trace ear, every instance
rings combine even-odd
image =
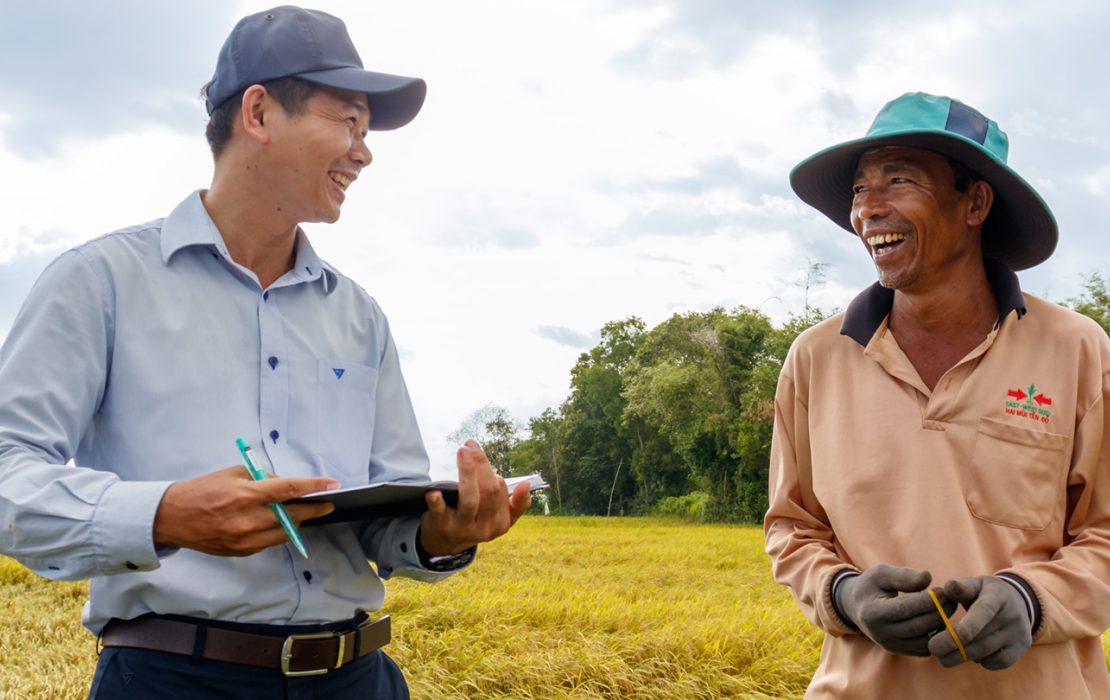
[[[239,117],[240,126],[248,137],[264,144],[269,142],[270,136],[266,121],[273,103],[266,89],[262,85],[256,84],[245,89],[242,99]]]
[[[992,207],[994,199],[994,190],[985,180],[976,180],[969,185],[967,193],[968,200],[967,217],[967,225],[972,226],[979,226],[984,223]]]

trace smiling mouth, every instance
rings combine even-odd
[[[334,172],[329,172],[328,174],[330,179],[337,184],[345,191],[348,188],[352,181],[351,179],[340,173]]]
[[[892,232],[868,236],[864,239],[876,258],[888,254],[903,243],[906,238],[906,234],[899,232]]]

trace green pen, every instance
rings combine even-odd
[[[279,503],[271,503],[270,506],[292,544],[303,557],[308,558],[307,548],[300,534],[283,504]],[[267,476],[255,463],[251,449],[242,437],[238,437],[235,441],[245,465],[253,480],[258,481],[266,480]]]

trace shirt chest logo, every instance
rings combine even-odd
[[[1027,388],[1008,389],[1005,404],[1005,413],[1045,424],[1050,423],[1052,399],[1037,391],[1034,383]]]

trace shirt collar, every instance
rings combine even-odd
[[[295,246],[296,256],[294,267],[298,274],[303,275],[304,281],[313,281],[321,278],[325,293],[330,294],[335,288],[337,281],[337,273],[331,266],[318,257],[307,236],[302,229],[298,227]]]
[[[200,190],[196,190],[180,203],[164,220],[161,231],[161,251],[164,263],[168,265],[170,260],[178,251],[191,246],[209,246],[215,248],[221,256],[230,262],[230,257],[222,237],[203,204]],[[338,276],[332,267],[319,258],[302,229],[298,227],[295,246],[296,252],[295,270],[303,281],[321,280],[324,291],[329,294],[336,287]]]
[[[201,200],[201,191],[197,190],[188,196],[164,220],[161,231],[161,251],[164,263],[168,264],[173,255],[184,248],[196,245],[216,246],[226,258],[226,246]]]
[[[877,281],[855,297],[848,307],[843,318],[840,332],[866,347],[874,334],[891,310],[894,296],[894,290],[883,287]],[[996,326],[1001,324],[1004,318],[1012,311],[1016,311],[1019,319],[1026,313],[1025,304],[1016,273],[1001,263],[990,258],[983,258],[987,279],[999,308],[999,316]]]

